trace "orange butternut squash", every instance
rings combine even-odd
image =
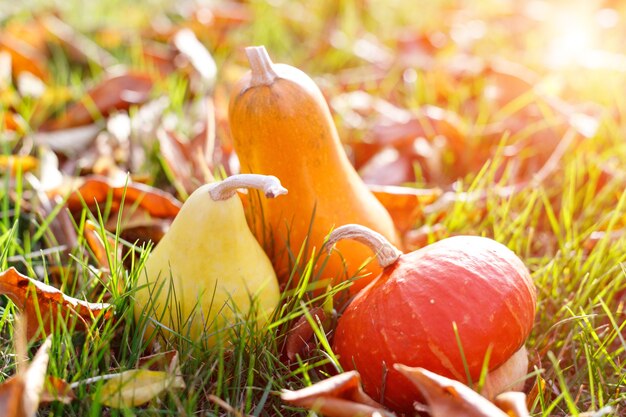
[[[289,65],[272,63],[264,46],[245,48],[251,69],[238,83],[231,96],[229,110],[229,122],[235,150],[239,158],[242,172],[276,175],[290,191],[286,197],[272,201],[262,201],[265,225],[269,227],[274,247],[270,254],[279,279],[285,280],[291,272],[290,254],[297,255],[305,243],[319,252],[327,235],[333,228],[350,223],[362,224],[380,233],[396,244],[400,243],[391,216],[367,188],[345,154],[327,104],[320,90],[310,77],[298,69]],[[354,294],[379,274],[380,268],[371,261],[364,270],[358,270],[373,255],[362,245],[348,240],[339,243],[338,252],[331,254],[321,276],[327,283],[335,284],[353,276],[358,272],[362,277],[354,282],[350,292]]]

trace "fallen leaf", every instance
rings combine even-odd
[[[217,67],[215,61],[212,56],[203,44],[198,39],[192,30],[184,28],[177,32],[173,37],[173,43],[180,52],[191,64],[195,70],[200,76],[204,84],[209,88],[214,83],[217,72]]]
[[[13,266],[0,274],[0,293],[10,298],[23,313],[26,321],[26,330],[28,339],[41,335],[41,329],[46,334],[50,334],[55,328],[57,319],[61,317],[65,320],[72,318],[76,319],[76,329],[85,330],[93,320],[101,316],[105,319],[109,319],[113,316],[108,303],[91,303],[68,296],[57,289],[44,283],[21,274]]]
[[[47,80],[49,77],[46,67],[47,57],[26,42],[7,33],[4,33],[0,35],[0,52],[5,51],[11,55],[12,69],[14,76],[22,72],[28,72],[42,80]]]
[[[355,416],[390,417],[396,415],[386,410],[383,406],[372,399],[363,391],[359,373],[355,371],[350,371],[328,378],[308,387],[296,391],[286,390],[281,391],[281,399],[293,405],[309,409],[329,417],[351,417]]]
[[[163,219],[152,219],[151,221],[143,224],[129,225],[123,227],[120,233],[120,238],[132,245],[131,247],[124,245],[121,247],[122,253],[121,259],[123,260],[124,264],[129,270],[134,267],[135,263],[141,256],[139,251],[134,249],[137,248],[147,247],[148,244],[155,245],[161,240],[170,226],[171,222]]]
[[[84,203],[89,207],[106,202],[111,194],[112,198],[112,208],[116,210],[120,208],[124,199],[124,206],[132,206],[136,204],[147,211],[152,217],[164,218],[175,217],[183,204],[168,193],[157,188],[139,183],[129,182],[125,184],[113,181],[103,177],[92,176],[79,179],[79,186],[69,196],[67,200],[67,207],[73,212],[82,210]]]
[[[253,13],[250,9],[249,5],[230,0],[217,3],[207,3],[207,5],[200,4],[198,8],[194,13],[194,17],[200,22],[205,25],[210,24],[219,28],[232,27],[247,23],[251,21],[253,17]]]
[[[207,399],[217,405],[223,409],[231,415],[235,417],[253,417],[240,411],[236,409],[225,401],[218,397],[211,394],[207,396]]]
[[[486,98],[492,101],[495,108],[501,108],[517,99],[519,99],[526,95],[531,95],[528,101],[530,103],[532,98],[535,93],[534,86],[538,84],[540,80],[537,74],[526,67],[517,63],[501,59],[497,59],[487,64],[484,69],[484,79],[485,84],[484,91]]]
[[[48,121],[41,125],[42,130],[48,131],[80,126],[92,123],[100,116],[105,117],[117,110],[128,110],[131,105],[143,104],[148,101],[154,82],[153,77],[147,73],[135,71],[131,71],[106,78],[95,87],[88,91],[82,100],[70,106],[59,118]]]
[[[51,376],[47,376],[45,382],[43,391],[40,399],[40,403],[47,403],[56,401],[68,404],[75,400],[76,396],[73,391],[68,382],[60,378]]]
[[[513,392],[511,391],[500,394],[494,398],[494,404],[497,406],[510,416],[521,417],[530,417],[530,415],[526,405],[526,395],[521,392]]]
[[[406,253],[419,249],[429,244],[442,239],[445,237],[449,236],[449,232],[445,226],[439,222],[433,225],[424,225],[416,229],[412,229],[406,232],[403,236],[403,246]]]
[[[415,181],[415,173],[414,164],[416,161],[410,153],[404,152],[392,147],[387,147],[373,157],[365,164],[361,168],[359,173],[364,182],[369,184],[390,185],[398,185]]]
[[[22,172],[22,173],[34,170],[38,165],[38,161],[35,157],[27,155],[26,156],[8,155],[0,155],[0,172],[10,172],[11,174],[15,174],[18,172]]]
[[[155,371],[161,371],[165,370],[172,374],[180,374],[179,361],[179,353],[175,350],[169,350],[171,351],[161,352],[140,358],[138,364],[139,368]]]
[[[27,129],[27,124],[21,116],[11,111],[7,111],[0,115],[0,132],[6,130],[20,133],[24,133]],[[2,104],[2,100],[0,100],[0,105]]]
[[[389,212],[398,230],[402,233],[415,227],[418,221],[423,218],[423,213],[422,208],[426,205],[431,204],[442,194],[442,190],[438,188],[426,189],[422,189],[400,186],[378,185],[368,184],[369,189]]]
[[[305,351],[311,341],[314,334],[314,330],[306,316],[301,316],[290,329],[287,334],[285,344],[285,353],[290,362],[295,360],[298,355],[301,356],[305,355]],[[314,307],[309,312],[310,316],[315,320],[324,321],[326,317],[323,307]]]
[[[106,246],[100,234],[101,230],[96,224],[89,220],[86,220],[83,233],[87,243],[93,254],[100,268],[108,272],[111,272],[111,267]],[[109,237],[107,237],[109,249],[115,248],[115,240]],[[121,259],[121,249],[119,246],[118,249],[117,259]]]
[[[459,115],[451,111],[436,106],[428,105],[417,110],[406,119],[402,120],[393,120],[383,119],[374,126],[369,133],[369,141],[385,145],[397,146],[408,143],[419,137],[423,137],[430,140],[435,137],[440,135],[446,138],[456,153],[464,147],[465,142],[464,135],[461,133],[464,129],[462,122]]]
[[[7,417],[22,417],[26,416],[23,404],[23,396],[25,387],[22,379],[13,377],[6,381],[0,385],[0,415]]]
[[[508,414],[484,397],[461,382],[442,376],[422,368],[413,368],[395,363],[394,368],[401,373],[420,390],[428,405],[428,411],[431,417],[524,417],[524,414]]]
[[[147,370],[143,369],[135,369],[112,375],[107,375],[107,381],[101,388],[99,392],[99,397],[104,405],[115,408],[134,407],[148,402],[169,390],[185,388],[185,383],[181,376],[177,375],[173,375],[168,372]]]
[[[18,363],[16,375],[10,378],[0,385],[0,415],[4,417],[35,417],[40,404],[44,387],[49,359],[49,352],[51,345],[51,340],[49,336],[38,350],[32,361],[28,364]],[[18,339],[15,344],[16,356],[19,359],[26,356],[26,342],[20,340],[28,330],[22,321],[27,319],[21,316],[16,322],[15,331]]]
[[[105,68],[114,65],[117,61],[113,56],[103,49],[90,39],[77,31],[72,27],[54,15],[47,15],[40,18],[40,22],[42,26],[47,32],[49,38],[58,43],[65,48],[70,58],[77,62],[87,65],[90,61],[95,63],[102,68]]]
[[[156,70],[160,77],[164,78],[176,71],[176,66],[175,62],[177,54],[170,46],[155,42],[150,42],[143,40],[141,51],[143,60],[144,60],[149,68]]]
[[[208,125],[207,130],[200,133],[190,140],[185,140],[174,133],[163,128],[157,129],[156,135],[159,142],[161,154],[165,163],[172,173],[174,182],[188,193],[194,191],[198,186],[214,180],[211,170],[213,166],[211,158],[215,147],[213,123],[212,104],[209,104]]]
[[[92,144],[98,133],[102,130],[102,126],[94,123],[82,125],[82,126],[59,129],[53,131],[37,132],[32,135],[33,141],[39,145],[44,145],[55,151],[64,153],[69,156],[74,156],[83,153],[90,144]]]

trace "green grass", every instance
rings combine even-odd
[[[505,14],[489,0],[465,7],[494,30],[468,48],[470,54],[484,58],[503,57],[519,61],[560,85],[560,96],[571,103],[592,102],[602,106],[600,113],[601,126],[594,138],[578,140],[571,144],[547,177],[503,194],[515,174],[511,170],[499,177],[508,145],[526,139],[536,127],[555,125],[556,112],[529,93],[498,109],[479,95],[487,80],[466,74],[454,90],[441,85],[439,70],[415,69],[416,83],[405,82],[403,68],[393,64],[382,81],[352,81],[342,85],[331,75],[366,64],[352,52],[350,45],[368,31],[396,54],[394,39],[400,26],[410,24],[428,34],[448,30],[452,1],[423,2],[418,14],[412,1],[374,2],[369,10],[356,1],[282,2],[281,6],[257,0],[249,2],[253,20],[215,43],[208,28],[205,40],[217,60],[219,71],[215,94],[225,94],[242,68],[241,46],[264,43],[275,61],[292,63],[315,77],[331,96],[360,89],[411,110],[430,103],[457,112],[464,123],[468,152],[481,151],[481,134],[490,123],[516,118],[527,104],[536,104],[542,115],[515,134],[503,130],[501,150],[478,171],[466,173],[455,185],[454,198],[446,208],[426,215],[416,226],[442,224],[447,233],[490,236],[514,250],[529,267],[538,290],[537,321],[528,343],[531,367],[527,389],[539,380],[546,385],[533,400],[530,410],[533,416],[623,415],[626,408],[626,236],[626,146],[623,141],[626,73],[607,70],[548,70],[542,67],[540,53],[534,54],[538,33],[509,35],[497,18]],[[123,222],[107,203],[94,212],[85,209],[71,217],[60,201],[43,206],[31,179],[36,173],[18,173],[12,176],[0,172],[0,270],[13,266],[30,277],[38,277],[77,298],[110,302],[115,308],[115,321],[100,321],[82,333],[60,324],[53,334],[49,374],[74,382],[136,368],[139,358],[149,353],[143,335],[145,322],[134,321],[132,293],[150,248],[122,239]],[[160,397],[144,407],[114,410],[101,405],[101,382],[77,385],[77,400],[68,405],[55,402],[40,409],[41,416],[227,416],[229,411],[214,402],[212,395],[222,400],[239,413],[260,416],[300,416],[308,412],[283,404],[277,394],[282,389],[296,389],[312,384],[340,368],[329,344],[335,316],[320,326],[307,309],[327,303],[326,297],[314,297],[308,285],[316,278],[305,275],[299,287],[286,293],[267,328],[257,329],[254,320],[242,320],[233,326],[233,342],[202,350],[180,335],[177,345],[186,388]],[[131,39],[110,51],[120,62],[135,68],[143,68],[141,28],[145,28],[155,9],[167,11],[175,22],[185,21],[165,0],[130,6],[126,0],[64,3],[60,10],[62,19],[96,39],[95,28],[114,27]],[[101,67],[75,65],[59,47],[48,60],[53,85],[76,98],[104,74]],[[166,113],[176,118],[175,130],[187,138],[193,131],[193,118],[187,104],[200,101],[183,75],[175,73],[156,86],[155,97],[166,95],[170,101]],[[147,159],[133,174],[146,174],[154,185],[184,197],[186,193],[164,166],[154,136],[141,143]],[[282,351],[289,326],[303,316],[315,327],[315,341],[309,354],[288,365]],[[15,371],[12,338],[16,307],[4,298],[0,302],[0,381],[10,377]],[[87,219],[97,224],[106,246],[111,271],[100,270],[82,235]],[[47,97],[41,110],[36,99],[20,99],[13,107],[35,130],[42,110],[51,115],[61,111],[62,104]],[[0,128],[0,149],[3,156],[25,151],[39,155],[27,140],[29,131],[14,136]],[[0,25],[31,19],[30,10],[50,5],[38,0],[22,7],[10,6]],[[310,272],[320,248],[305,248],[293,258],[302,270]],[[334,117],[342,136],[350,133],[349,124],[339,116]],[[78,236],[75,243],[59,232],[68,227]],[[523,163],[532,159],[533,148],[517,155]],[[115,257],[119,246],[127,249],[124,260]],[[446,50],[436,57],[443,61],[455,51]],[[454,162],[449,159],[444,172],[453,172]],[[9,107],[1,101],[0,118]],[[41,342],[32,341],[33,351]],[[214,170],[223,176],[222,166]]]

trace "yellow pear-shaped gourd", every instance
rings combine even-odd
[[[206,341],[207,346],[214,345],[217,340],[228,339],[228,332],[220,333],[237,322],[245,319],[255,301],[256,315],[259,327],[263,325],[277,305],[280,297],[277,279],[271,263],[247,225],[242,203],[236,192],[237,188],[256,188],[262,190],[268,198],[288,192],[276,177],[251,174],[234,175],[218,183],[206,184],[192,193],[186,201],[168,231],[147,258],[144,270],[138,279],[135,297],[135,315],[137,319],[146,314],[150,317],[147,331],[150,335],[155,328],[154,322],[160,323],[165,333],[170,330],[194,341]]]

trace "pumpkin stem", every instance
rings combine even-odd
[[[261,190],[269,199],[287,193],[287,189],[282,186],[279,179],[273,176],[254,174],[238,174],[227,178],[220,182],[213,184],[209,191],[211,198],[215,201],[222,200],[226,200],[232,197],[236,194],[238,188],[252,188]]]
[[[337,228],[330,233],[326,242],[329,252],[333,249],[334,245],[339,241],[343,239],[350,239],[355,240],[366,245],[374,252],[381,267],[386,267],[396,262],[402,253],[381,234],[364,226],[355,224],[348,224]]]
[[[273,67],[273,64],[264,46],[253,46],[251,47],[246,47],[245,50],[251,69],[251,75],[250,86],[269,85],[273,83],[273,82],[278,76]]]

